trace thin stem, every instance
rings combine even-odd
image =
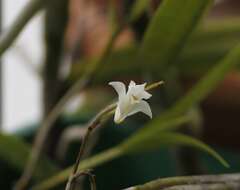
[[[107,150],[92,157],[87,159],[80,162],[79,168],[80,170],[84,170],[88,168],[92,168],[100,165],[116,158],[124,154],[121,148],[119,147],[115,147]],[[73,167],[71,166],[64,170],[60,172],[59,172],[54,176],[50,178],[46,179],[40,183],[35,185],[30,189],[34,190],[42,190],[53,189],[58,185],[64,183],[69,177],[73,169]]]
[[[32,189],[35,190],[40,190],[53,188],[56,185],[60,183],[65,181],[68,177],[69,180],[67,184],[69,184],[67,186],[71,184],[72,177],[75,172],[76,174],[78,170],[79,172],[79,168],[84,169],[91,167],[93,167],[101,163],[103,163],[118,156],[122,154],[121,150],[117,148],[115,150],[114,148],[107,151],[99,155],[88,160],[87,159],[86,165],[84,160],[80,165],[80,161],[83,153],[82,152],[82,148],[83,150],[85,149],[81,146],[85,147],[86,139],[87,138],[88,139],[89,134],[85,134],[85,136],[84,145],[81,145],[79,153],[75,163],[73,167],[72,168],[68,168],[65,172],[60,173],[52,178],[49,179],[40,184],[33,187]],[[108,106],[96,115],[96,117],[86,126],[94,126],[100,123],[101,124],[105,121],[112,115],[114,114],[114,111],[118,103],[114,103]],[[155,88],[156,88],[164,82],[161,81],[159,82],[153,83],[146,87],[146,90],[151,90]],[[68,176],[71,175],[70,177]]]
[[[108,116],[108,119],[111,115],[107,113],[113,113],[112,111],[115,109],[116,105],[117,104],[111,104],[104,109],[88,124],[87,131],[84,136],[80,148],[75,164],[73,168],[72,174],[70,176],[68,182],[66,186],[66,190],[71,190],[72,188],[72,184],[74,187],[74,176],[76,176],[78,171],[80,162],[85,150],[86,145],[90,136],[90,134],[93,130],[101,125],[107,118],[103,116]]]
[[[92,171],[89,170],[85,171],[78,173],[74,176],[73,177],[71,181],[71,183],[68,183],[66,189],[73,190],[75,189],[75,181],[77,181],[80,177],[84,176],[84,175],[88,177],[90,182],[91,190],[96,190],[96,183],[95,176],[90,172]]]
[[[90,134],[93,130],[101,125],[103,120],[105,121],[107,119],[112,115],[113,115],[117,104],[115,103],[114,103],[102,110],[90,123],[87,128],[87,131],[84,136],[80,148],[72,173],[69,178],[68,182],[66,186],[66,190],[72,190],[72,189],[74,185],[74,176],[76,176],[79,168],[80,161],[84,153],[84,152],[86,145],[87,142],[90,136]],[[156,88],[162,84],[163,84],[163,81],[158,81],[160,82],[156,82],[146,87],[146,90],[150,90]]]
[[[75,163],[72,175],[75,175],[77,173],[80,161],[83,155],[86,145],[90,135],[91,131],[99,125],[91,125],[93,126],[89,126],[85,135],[81,144],[79,152],[76,160],[76,165]]]
[[[159,81],[157,82],[156,82],[146,86],[145,89],[146,90],[148,91],[158,87],[159,86],[165,83],[163,82],[165,81]]]
[[[44,0],[31,0],[25,7],[20,14],[16,19],[12,25],[9,30],[6,31],[1,35],[0,40],[0,56],[9,48],[21,32],[22,31],[24,27],[29,21],[43,6],[48,1]]]
[[[45,121],[43,123],[42,127],[40,127],[34,142],[33,148],[30,156],[22,175],[16,185],[15,189],[18,190],[23,190],[28,184],[31,179],[37,163],[41,154],[43,149],[44,143],[50,130],[54,123],[62,112],[63,109],[69,100],[70,99],[77,93],[78,93],[84,89],[86,85],[90,83],[93,79],[94,78],[94,74],[100,65],[104,63],[105,60],[111,51],[111,50],[118,35],[122,30],[123,26],[121,26],[114,31],[107,45],[105,50],[102,55],[100,59],[92,65],[80,79],[76,81],[76,82],[67,92],[60,100],[47,117]]]
[[[227,190],[225,189],[234,190],[238,190],[240,187],[240,173],[235,174],[213,175],[191,176],[172,177],[168,178],[159,179],[149,182],[145,184],[132,187],[125,189],[126,190],[168,190],[172,189],[177,190],[191,190],[195,189],[202,190],[206,189],[221,190]]]
[[[91,188],[91,190],[96,190],[96,181],[95,176],[90,172],[92,171],[87,170],[89,171],[84,171],[80,173],[75,176],[76,180],[82,176],[84,175],[88,176],[90,182]]]

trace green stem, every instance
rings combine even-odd
[[[5,31],[3,35],[1,35],[0,42],[0,56],[9,48],[16,39],[21,32],[25,26],[30,20],[42,7],[47,1],[45,0],[31,0],[22,11],[10,28],[9,30]]]
[[[91,133],[94,129],[100,126],[112,115],[113,115],[113,112],[111,111],[114,111],[116,107],[116,105],[115,103],[108,106],[104,109],[88,124],[87,131],[84,136],[79,151],[72,173],[69,177],[69,178],[68,182],[66,186],[66,190],[68,190],[75,189],[71,187],[73,186],[74,187],[75,176],[77,176],[80,162],[84,153],[86,146],[87,143]],[[81,171],[80,175],[82,173]],[[112,114],[109,114],[110,113]]]
[[[59,174],[40,184],[33,187],[34,190],[49,189],[60,183],[65,181],[72,171],[72,175],[70,176],[69,180],[73,178],[71,176],[75,176],[77,172],[81,170],[86,169],[93,167],[97,165],[113,159],[119,156],[124,154],[122,147],[125,147],[121,145],[103,152],[91,158],[84,161],[79,165],[81,157],[82,157],[84,149],[85,149],[86,141],[88,140],[91,130],[98,126],[98,125],[103,123],[113,114],[115,109],[117,105],[117,103],[113,103],[108,106],[98,113],[94,119],[88,124],[88,128],[90,128],[85,135],[84,139],[84,143],[82,143],[75,165],[65,170]],[[145,89],[149,91],[158,87],[163,84],[163,81],[158,81],[147,86]],[[69,187],[69,185],[66,186]]]

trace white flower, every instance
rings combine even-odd
[[[115,113],[114,120],[117,124],[118,123],[122,122],[126,117],[134,114],[138,112],[141,112],[147,115],[151,118],[152,118],[152,114],[151,109],[149,105],[145,100],[149,99],[152,95],[148,93],[145,89],[146,83],[140,85],[136,85],[134,81],[131,81],[128,87],[128,91],[126,93],[126,88],[124,83],[120,82],[110,82],[109,85],[110,85],[115,89],[118,94],[118,100],[117,107]]]

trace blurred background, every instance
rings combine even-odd
[[[139,83],[147,82],[152,83],[162,79],[166,84],[152,92],[153,96],[150,102],[153,113],[152,122],[142,114],[135,115],[118,126],[109,120],[105,127],[96,130],[91,139],[84,158],[100,153],[112,147],[116,147],[123,142],[129,147],[123,157],[110,158],[103,164],[97,162],[95,171],[98,189],[121,189],[146,182],[157,178],[181,175],[233,173],[240,171],[240,127],[239,117],[240,111],[240,83],[239,66],[233,68],[227,73],[227,67],[233,62],[240,63],[234,49],[240,43],[240,0],[220,0],[207,4],[212,0],[197,1],[193,3],[183,1],[182,7],[174,0],[142,0],[134,15],[130,15],[136,1],[126,0],[51,0],[31,19],[14,42],[1,58],[1,77],[2,89],[1,106],[0,167],[1,186],[11,190],[23,172],[36,137],[40,130],[45,126],[54,109],[58,110],[57,117],[50,122],[43,148],[39,148],[44,156],[31,177],[30,182],[34,189],[40,184],[40,189],[63,189],[67,177],[62,181],[51,183],[51,178],[73,164],[86,129],[85,124],[103,108],[112,102],[116,95],[108,85],[109,81],[122,81],[127,85],[131,79]],[[191,117],[191,122],[172,124],[173,118],[169,119],[169,125],[184,126],[173,130],[178,134],[183,134],[208,144],[227,160],[231,167],[227,169],[207,154],[188,148],[171,147],[174,145],[182,145],[201,147],[197,142],[187,141],[165,143],[149,140],[154,146],[137,154],[129,155],[130,150],[143,146],[145,142],[133,145],[128,139],[141,133],[142,128],[154,129],[154,125],[163,125],[161,116],[168,112],[182,110],[180,115]],[[39,0],[1,0],[1,11],[2,33],[7,31],[29,3]],[[58,104],[72,88],[83,77],[83,88],[79,88],[58,108]],[[109,41],[114,38],[114,42],[106,53]],[[182,98],[188,106],[185,111],[181,103]],[[41,185],[46,179],[46,184],[55,184],[51,187]],[[84,188],[89,188],[85,179]],[[225,66],[220,69],[220,62]],[[106,183],[106,179],[113,179]],[[112,35],[117,30],[116,36]]]
[[[42,86],[41,81],[34,71],[40,68],[41,62],[43,58],[44,49],[43,34],[43,13],[40,13],[34,18],[24,30],[16,42],[2,58],[2,84],[3,102],[2,107],[3,111],[2,116],[3,117],[2,122],[3,130],[9,132],[13,132],[14,130],[24,126],[29,123],[33,123],[42,117],[42,113],[41,98],[42,100],[41,90]],[[1,13],[2,17],[2,26],[3,30],[9,28],[22,9],[30,1],[26,0],[21,0],[17,2],[12,0],[7,1],[3,0]]]
[[[41,70],[44,58],[44,12],[39,12],[24,29],[17,40],[2,58],[2,102],[2,127],[4,131],[11,132],[40,120],[43,116],[43,94],[42,92],[43,86],[41,78],[37,73]],[[67,28],[66,41],[67,49],[72,49],[75,42],[81,38],[81,50],[77,50],[79,54],[83,53],[85,57],[92,57],[100,54],[109,37],[111,28],[107,15],[109,15],[106,10],[108,5],[107,1],[97,1],[91,5],[85,5],[84,1],[77,0],[71,2],[70,11],[69,27]],[[213,128],[217,125],[226,125],[221,122],[213,126],[210,122],[213,121],[212,116],[219,117],[219,114],[223,114],[227,121],[234,123],[238,110],[237,105],[238,89],[240,89],[240,85],[238,81],[238,75],[230,74],[225,81],[221,85],[215,93],[213,93],[203,105],[205,107],[211,104],[215,105],[205,110],[210,121],[205,123]],[[238,16],[238,11],[239,5],[238,1],[230,0],[220,0],[215,2],[215,6],[210,12],[209,19],[231,19]],[[9,27],[28,1],[21,0],[17,3],[12,0],[7,1],[2,0],[2,25],[3,31]],[[121,35],[117,45],[120,47],[133,42],[134,34],[130,29],[126,29]],[[185,81],[185,86],[191,86],[192,78],[199,78],[196,75]],[[238,39],[234,39],[230,46],[234,46]],[[222,106],[222,113],[216,106]],[[234,112],[230,117],[229,111]],[[214,133],[214,129],[208,132]],[[97,19],[95,15],[101,16]],[[227,105],[228,111],[225,110]],[[81,29],[78,28],[81,24]],[[82,35],[85,37],[78,37]],[[94,26],[94,32],[92,29]]]

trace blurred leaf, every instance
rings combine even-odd
[[[131,74],[138,73],[139,69],[141,73],[141,68],[137,66],[134,62],[136,57],[137,50],[137,46],[135,45],[131,45],[133,46],[123,48],[116,51],[115,51],[107,57],[105,63],[99,69],[99,73],[98,71],[95,75],[95,80],[92,82],[95,84],[101,84],[105,82],[108,82],[115,77],[122,77],[126,76],[130,73]],[[77,79],[84,71],[86,66],[89,65],[98,58],[93,58],[95,59],[90,59],[82,61],[77,64],[74,64],[72,69],[71,71],[70,80],[73,81]]]
[[[139,16],[140,16],[145,12],[149,5],[150,1],[148,0],[136,0],[133,5],[132,8],[131,12],[129,16],[129,22],[132,22],[139,18]]]
[[[172,128],[172,129],[187,123],[192,119],[186,116],[181,116],[176,118],[170,117],[166,117],[161,119],[158,124],[158,127],[152,128],[145,127],[140,129],[130,137],[122,143],[122,146],[125,152],[129,153],[132,152],[136,152],[145,151],[150,149],[154,149],[158,148],[161,144],[162,143],[160,139],[159,138],[158,142],[153,142],[157,137],[167,129]]]
[[[197,148],[208,153],[221,163],[223,165],[226,167],[229,167],[228,163],[215,151],[209,147],[209,146],[198,140],[186,135],[170,132],[163,132],[158,130],[148,129],[150,130],[145,130],[144,133],[137,133],[130,138],[124,143],[124,147],[125,151],[129,153],[133,153],[141,151],[155,149],[160,147],[161,146],[182,145],[184,145]],[[160,128],[155,128],[158,129]]]
[[[177,61],[178,63],[177,65],[183,74],[189,76],[198,76],[204,73],[210,68],[208,67],[215,65],[217,61],[224,57],[226,53],[237,45],[240,40],[240,23],[238,18],[226,19],[211,19],[206,21],[199,27],[186,45]]]
[[[170,62],[173,61],[180,52],[181,48],[185,45],[187,39],[197,24],[200,20],[204,12],[212,0],[185,0],[183,4],[182,1],[176,0],[164,0],[159,7],[150,22],[146,32],[144,36],[143,41],[137,53],[137,57],[133,56],[134,60],[123,62],[120,64],[115,63],[111,65],[111,72],[107,73],[109,74],[113,73],[112,69],[118,65],[127,70],[134,71],[132,68],[137,68],[138,71],[146,72],[145,67],[140,67],[139,63],[145,63],[150,64],[151,69],[159,74],[162,69]],[[110,65],[106,64],[99,71],[100,74],[102,70]],[[80,70],[85,70],[83,65]],[[139,75],[139,72],[135,71]]]
[[[117,28],[119,23],[118,24],[119,20],[118,15],[119,17],[117,10],[116,11],[117,6],[115,2],[114,1],[110,1],[108,7],[109,5],[108,10],[108,15],[110,23],[111,29],[113,31]]]
[[[161,123],[163,119],[168,117],[172,117],[184,114],[186,112],[193,106],[200,103],[203,99],[207,97],[211,91],[215,89],[219,83],[223,80],[227,72],[228,72],[232,69],[238,64],[240,63],[240,45],[239,45],[234,48],[226,55],[224,59],[223,59],[206,74],[190,91],[178,101],[176,103],[173,107],[169,109],[160,116],[151,121],[147,126],[147,128],[154,128],[159,126],[159,123]]]
[[[79,168],[81,170],[92,168],[97,166],[114,159],[124,154],[121,148],[122,147],[117,146],[113,148],[111,148],[100,153],[85,160],[81,161]],[[31,190],[42,190],[51,189],[63,183],[67,180],[69,176],[72,171],[73,167],[68,167],[68,168],[56,173],[55,174],[55,175],[36,185],[31,188]]]
[[[132,149],[139,149],[139,151],[146,151],[146,149],[140,149],[141,146],[147,144],[151,137],[151,135],[149,139],[147,138],[143,139],[143,141],[138,141],[134,139],[139,138],[144,138],[141,136],[145,136],[141,133],[137,132],[134,136],[129,139],[128,139],[119,145],[112,148],[96,155],[88,159],[82,161],[80,165],[80,169],[82,170],[83,169],[92,168],[99,165],[114,159],[118,157],[132,152]],[[51,178],[47,180],[32,188],[34,190],[38,190],[49,189],[54,187],[59,184],[65,182],[68,177],[73,168],[70,167],[60,172]],[[169,120],[164,120],[160,123],[161,127],[161,129],[175,127],[188,122],[190,120],[188,117],[182,116],[181,117],[173,118],[169,118]],[[156,144],[156,148],[157,148],[161,145],[160,144]],[[127,148],[129,143],[130,147],[131,145],[131,149]],[[160,132],[160,130],[157,131]],[[152,134],[147,135],[148,136]]]
[[[0,159],[4,161],[10,165],[12,167],[20,171],[22,171],[25,166],[29,154],[31,149],[30,146],[25,143],[20,139],[14,136],[7,135],[3,134],[0,133]],[[39,162],[37,166],[36,171],[34,174],[34,179],[40,180],[49,176],[58,171],[56,167],[54,166],[52,162],[51,162],[45,158],[42,158]]]
[[[218,43],[219,41],[222,46],[224,45],[221,41],[233,40],[234,39],[238,41],[240,36],[240,18],[238,17],[234,17],[230,18],[214,19],[209,18],[199,27],[197,29],[193,37],[190,38],[193,44],[194,43],[204,43],[208,42],[208,44],[214,43]]]
[[[205,98],[209,95],[209,93],[213,91],[217,86],[224,78],[226,74],[238,64],[240,63],[240,43],[239,45],[232,49],[218,64],[211,69],[183,98],[179,100],[176,104],[169,112],[171,112],[175,114],[181,114],[186,111],[193,105],[198,104]]]
[[[95,167],[109,161],[126,154],[135,153],[156,149],[162,146],[179,145],[185,145],[195,147],[200,149],[208,153],[218,160],[224,165],[227,166],[227,163],[213,150],[203,143],[197,140],[187,136],[179,134],[165,131],[167,130],[165,129],[174,128],[185,123],[190,122],[191,118],[184,116],[174,118],[170,117],[166,118],[159,122],[159,128],[149,128],[145,127],[145,131],[140,130],[132,136],[119,145],[105,151],[82,161],[80,165],[80,170],[91,168]],[[72,170],[72,167],[70,167],[60,172],[59,172],[54,176],[33,187],[32,190],[39,190],[50,189],[66,181],[68,177]]]
[[[157,68],[158,72],[162,71],[165,66],[176,59],[176,57],[180,52],[180,51],[185,44],[187,39],[188,38],[203,14],[212,0],[184,0],[184,2],[177,0],[165,0],[159,7],[151,21],[144,36],[143,42],[139,51],[139,56],[137,60],[144,65],[144,64],[148,64],[149,67]]]
[[[176,65],[181,73],[185,76],[199,76],[206,72],[212,66],[216,65],[217,60],[218,61],[225,56],[228,51],[237,45],[238,41],[240,41],[240,21],[238,17],[234,19],[226,20],[209,20],[202,25],[201,25],[188,42],[176,61],[178,61]],[[139,67],[139,63],[135,62],[135,58],[137,54],[138,49],[138,45],[136,44],[115,51],[108,57],[106,61],[99,70],[96,74],[96,78],[93,84],[101,84],[107,82],[112,79],[122,77],[122,78],[127,77],[137,76],[144,71],[149,72],[152,74],[153,79],[159,79],[160,74],[156,72],[156,67]],[[90,60],[86,60],[82,63],[78,64],[74,64],[71,75],[71,80],[75,80],[79,76],[81,76],[83,70],[84,72],[84,66],[93,61],[91,58]]]
[[[190,115],[186,116],[175,117],[170,114],[166,114],[159,118],[157,124],[155,121],[155,127],[150,121],[150,124],[139,130],[124,142],[122,145],[125,153],[138,152],[159,148],[160,146],[179,145],[186,145],[195,147],[200,149],[208,153],[215,158],[226,167],[228,167],[227,162],[216,152],[208,146],[194,138],[187,136],[167,131],[173,130],[182,125],[187,123],[191,121]]]

